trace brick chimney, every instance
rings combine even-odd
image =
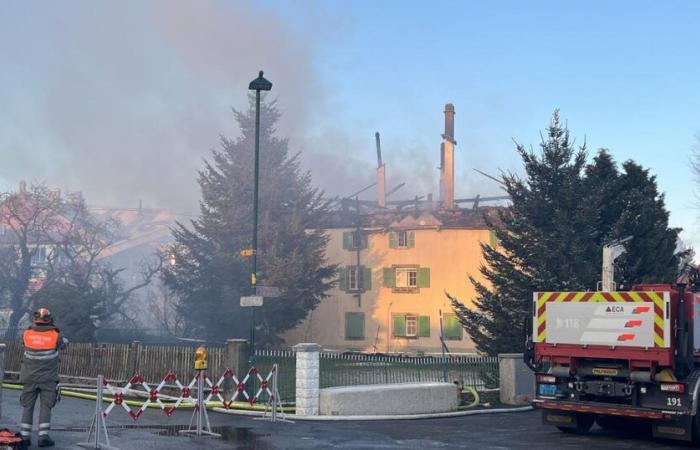
[[[455,110],[453,104],[449,103],[445,105],[445,129],[442,135],[443,141],[441,145],[441,170],[440,185],[441,191],[440,196],[443,203],[443,208],[448,209],[454,209],[454,149],[456,142],[454,139],[454,120]]]

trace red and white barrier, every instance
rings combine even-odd
[[[281,409],[277,384],[278,365],[274,364],[269,373],[264,377],[256,367],[252,367],[240,381],[230,368],[214,384],[205,370],[197,370],[195,376],[184,386],[173,372],[168,372],[158,385],[150,386],[140,374],[134,374],[124,386],[114,386],[106,381],[102,376],[98,377],[96,412],[88,436],[87,442],[79,445],[88,448],[115,449],[109,445],[105,419],[115,409],[121,407],[136,422],[152,403],[158,404],[163,413],[169,417],[180,407],[185,405],[194,408],[190,429],[181,431],[183,433],[196,433],[197,436],[206,435],[219,436],[212,432],[206,409],[219,403],[229,410],[238,399],[244,399],[252,406],[264,398],[268,407],[263,414],[264,418],[270,409],[272,413],[271,420],[277,420],[277,411]],[[134,409],[127,403],[126,396],[136,392],[144,392],[147,396],[140,407]],[[229,399],[225,399],[222,386],[229,378],[236,388]],[[247,392],[246,385],[252,378],[256,378],[260,386],[254,394]],[[165,388],[175,385],[179,390],[179,397],[167,396],[161,393]],[[112,395],[112,402],[102,410],[102,395],[105,390]],[[105,442],[100,442],[103,431]],[[191,427],[196,418],[196,428]],[[210,392],[205,393],[205,385]],[[94,432],[94,441],[90,442]]]
[[[150,386],[140,374],[134,374],[123,387],[114,386],[104,381],[104,387],[114,397],[103,413],[106,417],[116,407],[121,406],[133,420],[138,420],[152,403],[157,403],[165,415],[170,416],[184,403],[189,407],[198,407],[197,398],[193,396],[196,392],[197,381],[200,376],[204,377],[204,382],[210,391],[202,401],[205,407],[214,402],[221,403],[225,409],[230,409],[235,402],[244,400],[252,406],[259,402],[263,397],[268,403],[275,400],[275,395],[271,389],[271,382],[277,371],[276,363],[264,378],[257,368],[253,367],[248,371],[243,379],[239,380],[231,369],[227,369],[214,385],[206,371],[199,371],[187,385],[183,385],[174,373],[169,372],[157,386]],[[131,408],[125,400],[125,396],[140,386],[148,396],[140,408]],[[180,396],[167,400],[168,406],[163,401],[161,392],[168,384],[177,386]],[[228,400],[224,399],[223,385],[227,379],[231,379],[236,388]],[[253,396],[245,387],[252,378],[257,378],[259,387]]]

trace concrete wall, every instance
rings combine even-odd
[[[486,229],[443,229],[427,228],[411,230],[415,233],[415,244],[414,248],[398,249],[389,247],[389,234],[386,229],[370,232],[367,249],[361,251],[361,265],[372,268],[372,288],[358,297],[335,288],[329,292],[329,296],[297,328],[284,335],[288,344],[303,342],[316,342],[328,349],[393,352],[436,352],[440,351],[439,332],[439,311],[449,314],[453,312],[444,292],[447,291],[469,305],[476,294],[468,278],[469,275],[483,281],[478,267],[483,263],[480,242],[490,243],[490,231]],[[430,288],[421,288],[419,293],[396,293],[390,288],[383,287],[383,268],[396,264],[414,264],[430,268]],[[430,337],[410,338],[393,338],[391,328],[392,314],[404,313],[430,317]],[[328,233],[330,240],[327,251],[328,261],[343,266],[356,265],[356,251],[343,250],[343,232],[351,229],[330,229]],[[365,316],[364,340],[345,340],[345,312],[363,312]],[[475,347],[464,331],[461,340],[449,340],[447,344],[452,352],[473,352]],[[429,225],[430,216],[425,219]]]
[[[401,383],[403,384],[371,385],[326,388],[320,390],[320,414],[333,416],[396,415],[435,413],[456,411],[459,403],[458,391],[455,385],[448,383]]]
[[[509,405],[529,405],[534,398],[534,393],[535,385],[534,374],[525,364],[523,360],[523,354],[519,353],[511,354],[499,354],[500,402]]]

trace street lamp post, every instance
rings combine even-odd
[[[252,295],[256,295],[257,273],[258,224],[259,178],[259,151],[260,129],[260,107],[261,91],[270,91],[272,87],[272,83],[263,77],[263,71],[261,70],[258,77],[249,83],[249,90],[254,90],[256,94],[255,140],[254,157],[254,188],[253,211],[252,259],[251,285]],[[250,342],[249,357],[249,363],[254,363],[255,359],[255,313],[256,307],[251,307],[251,314]]]

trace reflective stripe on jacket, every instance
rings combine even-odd
[[[20,383],[27,385],[31,385],[52,382],[56,383],[59,382],[59,362],[60,358],[58,352],[64,345],[64,341],[58,328],[51,324],[33,324],[23,333],[24,351],[24,355],[20,370]]]
[[[60,334],[58,330],[54,328],[43,330],[39,330],[32,328],[28,328],[23,335],[23,339],[25,350],[24,354],[25,358],[37,360],[42,360],[53,359],[58,357],[59,338]]]

